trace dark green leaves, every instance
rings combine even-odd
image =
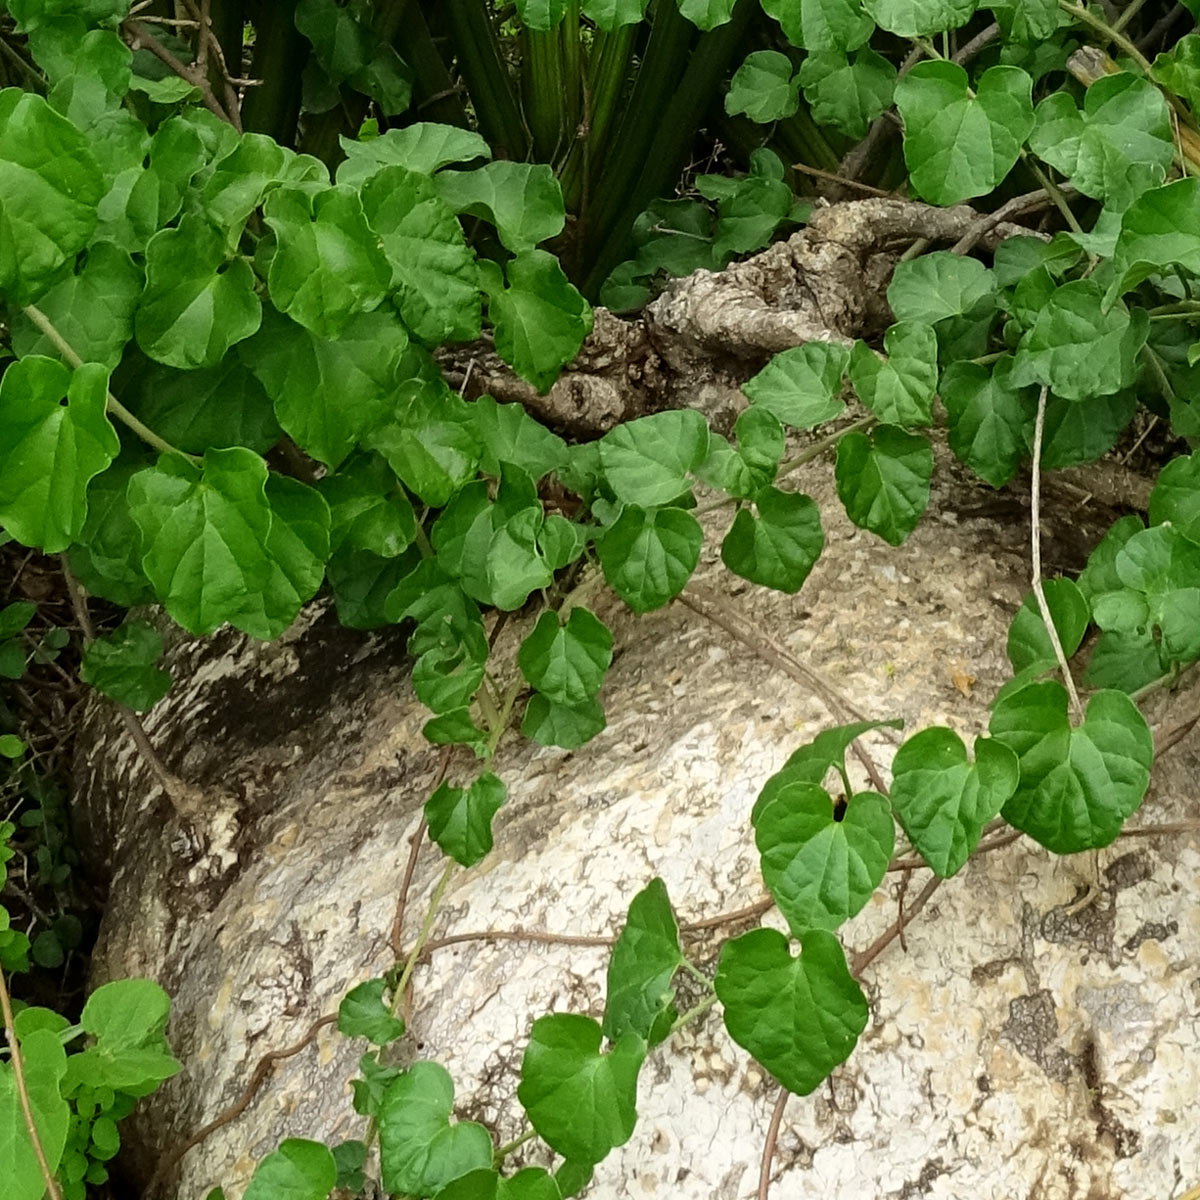
[[[997,66],[983,72],[971,97],[966,70],[950,62],[921,62],[896,84],[895,99],[905,125],[904,153],[914,188],[929,202],[948,206],[993,190],[1012,168],[1033,125],[1032,80],[1017,67]]]
[[[1180,534],[1194,542],[1200,543],[1200,452],[1188,456],[1176,458],[1166,465],[1160,473],[1150,498],[1149,514],[1151,522],[1156,524],[1169,521]]]
[[[822,124],[832,125],[851,138],[860,139],[865,136],[872,122],[891,105],[897,74],[895,67],[880,55],[869,49],[862,49],[849,58],[835,51],[810,53],[801,65],[797,78],[803,88],[813,119]]]
[[[389,1084],[378,1116],[383,1187],[389,1192],[430,1197],[450,1181],[470,1171],[491,1166],[492,1141],[485,1127],[473,1122],[449,1122],[455,1094],[452,1079],[446,1069],[434,1062],[418,1062]]]
[[[754,498],[755,514],[744,508],[739,510],[722,544],[722,560],[729,569],[747,580],[793,594],[800,589],[824,547],[824,535],[817,506],[808,496],[768,487],[756,493]]]
[[[376,1045],[383,1046],[402,1036],[405,1031],[404,1022],[392,1014],[385,1000],[386,983],[384,979],[373,979],[353,987],[340,1002],[338,1013],[338,1031],[348,1037],[364,1037]]]
[[[942,376],[939,392],[949,418],[949,444],[956,456],[993,487],[999,488],[1009,481],[1026,455],[1026,447],[1032,440],[1032,425],[1035,409],[1034,399],[1029,390],[1018,388],[1011,383],[1012,359],[1004,358],[991,369],[964,361],[952,362]]]
[[[946,879],[960,870],[979,841],[984,825],[997,815],[1018,786],[1019,770],[1015,753],[997,739],[977,738],[975,745],[975,763],[968,763],[965,745],[954,731],[934,726],[909,738],[897,753],[892,766],[891,802],[901,823],[918,852],[938,875]]]
[[[708,452],[709,436],[707,424],[699,412],[689,409],[663,412],[619,425],[600,441],[601,462],[607,480],[620,500],[645,507],[668,503],[689,489],[687,475],[703,461]]]
[[[442,782],[425,805],[425,814],[431,836],[442,850],[462,866],[469,867],[481,861],[492,848],[493,842],[491,827],[492,818],[506,800],[506,786],[493,772],[485,772],[465,789]]]
[[[1125,211],[1114,254],[1122,290],[1126,290],[1149,276],[1172,266],[1179,266],[1194,274],[1200,271],[1200,179],[1189,177],[1164,186],[1145,191]]]
[[[67,1141],[68,1129],[73,1116],[71,1108],[62,1095],[60,1085],[66,1070],[66,1054],[57,1032],[49,1027],[21,1034],[20,1045],[24,1068],[24,1088],[36,1123],[43,1152],[52,1170],[57,1168]],[[37,1154],[27,1133],[27,1119],[13,1069],[6,1063],[0,1070],[0,1155],[7,1164],[6,1185],[13,1200],[40,1200],[45,1194],[45,1183]]]
[[[521,645],[518,658],[521,671],[528,683],[555,703],[573,705],[592,699],[600,689],[612,657],[613,638],[606,626],[586,608],[574,607],[565,623],[561,625],[557,615],[549,611],[543,613],[534,629]]]
[[[1008,656],[1015,673],[1033,668],[1042,671],[1055,667],[1057,661],[1055,651],[1032,590],[1026,596],[1010,627],[1007,645]],[[1070,578],[1048,579],[1043,584],[1043,593],[1064,654],[1069,658],[1079,648],[1091,616],[1087,601],[1077,585]]]
[[[882,359],[862,341],[856,343],[850,358],[850,378],[860,398],[882,421],[907,427],[929,425],[932,419],[932,403],[937,384],[937,338],[931,326],[921,323],[894,324],[887,332],[884,341],[886,357]]]
[[[56,360],[31,355],[9,366],[0,383],[0,523],[22,543],[54,554],[74,542],[85,524],[87,483],[110,464],[119,450],[118,438],[106,415],[107,372],[97,364],[85,364],[73,373]]]
[[[1001,699],[994,708],[990,724],[992,735],[1015,751],[1020,761],[1020,785],[1002,809],[1004,818],[1055,853],[1067,854],[1104,846],[1115,840],[1125,819],[1138,808],[1146,792],[1153,755],[1153,738],[1144,718],[1129,697],[1118,691],[1101,691],[1089,700],[1084,724],[1073,728],[1067,716],[1068,698],[1065,689],[1055,681],[1032,684]]]
[[[842,346],[824,342],[809,342],[804,345],[786,350],[778,354],[760,371],[743,385],[742,389],[753,405],[764,408],[785,423],[801,429],[807,429],[840,415],[845,406],[839,397],[842,379],[849,357],[848,351]]]
[[[598,1163],[615,1147],[624,1144],[632,1134],[636,1121],[637,1076],[646,1053],[646,1043],[633,1031],[618,1038],[607,1053],[600,1052],[602,1028],[589,1017],[572,1014],[556,1014],[535,1020],[522,1064],[518,1098],[535,1129],[548,1145],[566,1158],[581,1163]]]
[[[704,533],[694,516],[680,508],[644,509],[628,504],[617,520],[597,540],[596,549],[606,580],[635,612],[648,612],[665,604],[683,588],[697,564]]]
[[[80,678],[108,697],[138,711],[148,711],[165,695],[171,684],[170,674],[157,665],[163,651],[162,635],[141,621],[128,621],[112,633],[99,637],[85,649],[80,671]]]
[[[893,545],[900,545],[915,527],[928,504],[934,454],[927,438],[908,434],[895,426],[881,425],[869,434],[853,432],[842,438],[837,448],[836,482],[838,495],[854,523],[877,534]]]
[[[889,805],[883,797],[866,791],[847,798],[844,813],[837,815],[831,795],[815,784],[797,781],[784,784],[755,809],[753,820],[764,880],[796,937],[812,929],[834,929],[861,910],[884,876],[894,846],[894,828]]]
[[[336,1170],[333,1155],[323,1143],[302,1139],[285,1139],[278,1148],[260,1162],[245,1192],[245,1200],[325,1200],[336,1181]]]
[[[9,87],[0,93],[0,290],[13,305],[34,301],[60,267],[84,247],[96,225],[96,207],[104,191],[100,174],[85,137],[36,94]]]
[[[848,971],[841,946],[833,935],[820,929],[804,933],[802,955],[793,959],[784,935],[765,927],[724,943],[714,987],[724,1007],[724,1023],[732,1039],[748,1051],[788,1090],[803,1096],[813,1091],[851,1052],[870,1015],[864,995]]]

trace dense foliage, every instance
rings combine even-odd
[[[1131,3],[1122,18],[1056,0],[608,0],[522,0],[500,17],[482,0],[197,5],[213,30],[125,0],[8,0],[0,104],[0,280],[8,357],[0,381],[0,521],[6,538],[61,560],[87,593],[125,609],[154,601],[193,635],[229,624],[256,638],[276,638],[323,586],[354,628],[405,622],[429,741],[473,750],[427,801],[428,830],[453,867],[482,860],[507,792],[491,761],[510,726],[543,745],[577,748],[605,728],[601,691],[614,638],[584,602],[597,574],[638,614],[666,605],[688,582],[704,543],[693,489],[724,493],[734,514],[720,550],[730,572],[786,593],[800,590],[825,544],[817,504],[789,486],[788,436],[816,429],[836,450],[836,491],[854,523],[900,546],[928,505],[939,398],[952,451],[990,485],[1103,456],[1140,411],[1186,439],[1200,438],[1196,276],[1200,269],[1200,34],[1189,33],[1151,62],[1128,35],[1155,7]],[[939,877],[957,873],[997,815],[1059,854],[1109,845],[1145,796],[1154,750],[1137,698],[1200,658],[1200,454],[1163,468],[1147,513],[1114,524],[1079,578],[1039,582],[1013,621],[1008,649],[1014,672],[971,750],[949,728],[918,730],[897,752],[889,794],[854,791],[844,755],[868,724],[826,730],[764,785],[752,817],[764,878],[793,937],[762,928],[727,941],[713,982],[686,960],[665,887],[654,880],[634,900],[612,958],[604,1015],[545,1015],[533,1023],[516,1098],[562,1167],[509,1172],[487,1129],[451,1119],[454,1083],[436,1062],[391,1069],[377,1052],[405,1032],[397,1010],[417,955],[348,994],[338,1017],[342,1033],[370,1041],[354,1101],[370,1132],[336,1149],[294,1139],[264,1159],[246,1196],[322,1200],[336,1183],[358,1189],[376,1136],[385,1192],[450,1200],[569,1197],[635,1128],[638,1069],[671,1031],[719,1002],[728,1031],[788,1090],[808,1094],[850,1054],[869,1012],[835,932],[880,886],[900,831]],[[895,319],[878,348],[814,342],[779,353],[744,385],[747,407],[726,439],[694,411],[662,411],[573,446],[518,407],[456,394],[436,366],[437,348],[485,336],[519,375],[544,392],[592,329],[591,297],[634,309],[669,275],[722,266],[805,220],[794,163],[830,170],[865,137],[864,171],[878,182],[905,170],[911,193],[931,204],[997,208],[1032,188],[1061,211],[1062,233],[1008,239],[990,260],[918,244],[898,263],[887,294]],[[126,980],[95,991],[76,1025],[40,1006],[4,1012],[12,1051],[0,1064],[0,1170],[9,1200],[84,1196],[119,1147],[118,1120],[178,1067],[163,1042],[169,1001],[152,982]],[[130,709],[149,710],[169,689],[159,633],[131,618],[82,652],[82,679]],[[0,676],[22,675],[32,605],[0,610]],[[522,612],[521,639],[512,680],[490,667],[489,615]],[[672,191],[703,123],[731,155]],[[28,968],[29,939],[0,908],[0,979]],[[702,979],[709,998],[680,1016],[671,982],[681,968]],[[1079,700],[1067,660],[1094,638]],[[17,765],[27,751],[18,729],[3,729],[0,753]],[[904,139],[888,141],[893,104]]]

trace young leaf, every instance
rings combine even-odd
[[[800,429],[808,429],[840,415],[846,407],[839,397],[842,379],[849,357],[848,351],[842,346],[826,342],[809,342],[804,345],[786,350],[774,356],[766,366],[741,387],[753,405],[764,408],[781,421]]]
[[[96,638],[84,651],[79,677],[108,697],[137,711],[148,711],[170,690],[171,674],[157,665],[163,651],[162,635],[141,621],[127,621],[113,633]]]
[[[1161,470],[1149,500],[1149,515],[1152,525],[1168,522],[1181,534],[1193,542],[1200,543],[1200,453],[1175,458]]]
[[[886,295],[898,322],[922,322],[932,325],[941,320],[970,313],[984,300],[994,294],[996,287],[993,273],[977,259],[941,251],[897,263]]]
[[[541,242],[560,235],[565,225],[565,213],[561,187],[550,166],[542,163],[522,163],[500,160],[470,171],[443,171],[434,178],[438,192],[454,212],[479,217],[493,224],[503,246],[519,257]]]
[[[289,1138],[259,1163],[245,1193],[244,1200],[325,1200],[336,1181],[337,1173],[333,1155],[323,1143],[303,1139]]]
[[[725,111],[730,114],[743,114],[758,123],[767,124],[793,115],[798,110],[799,77],[793,78],[791,62],[786,55],[775,51],[757,51],[748,55],[734,74],[725,101]]]
[[[739,510],[722,544],[722,560],[729,569],[750,581],[788,593],[799,591],[824,547],[824,535],[817,506],[808,496],[767,487],[755,495],[756,516],[744,508]]]
[[[55,360],[32,355],[10,365],[0,380],[0,522],[16,540],[49,553],[61,552],[77,539],[87,516],[86,495],[89,481],[108,467],[120,449],[117,435],[106,415],[108,372],[98,364],[85,364],[73,372]]]
[[[821,124],[831,125],[855,140],[864,138],[872,122],[891,106],[897,74],[896,68],[878,53],[864,47],[849,58],[836,51],[810,53],[801,65],[796,79],[802,86],[813,119]]]
[[[829,51],[844,53],[857,49],[868,42],[875,25],[863,9],[859,0],[761,0],[762,10],[780,23],[785,36],[792,45],[812,52]]]
[[[0,227],[0,291],[11,304],[22,305],[36,299],[59,269],[85,246],[97,223],[96,209],[104,190],[99,168],[84,135],[51,108],[39,94],[13,87],[0,92],[0,209],[5,215]]]
[[[905,125],[904,153],[914,189],[930,203],[949,206],[993,190],[1010,171],[1033,124],[1032,80],[1022,69],[1001,65],[987,69],[978,81],[974,98],[969,93],[967,71],[953,62],[920,62],[895,85],[895,100]]]
[[[477,338],[481,327],[482,301],[475,255],[467,245],[462,228],[452,209],[440,196],[432,178],[398,166],[388,166],[371,177],[362,188],[363,211],[372,229],[378,234],[392,269],[391,287],[395,303],[409,329],[426,344]]]
[[[709,433],[705,418],[693,408],[666,411],[618,425],[600,440],[600,456],[605,475],[617,498],[629,504],[645,507],[668,503],[689,489],[687,475],[707,457]]]
[[[1125,819],[1140,806],[1148,786],[1154,740],[1145,719],[1132,701],[1120,691],[1098,691],[1088,702],[1084,723],[1073,728],[1068,718],[1068,695],[1056,680],[1031,684],[1005,697],[994,707],[989,732],[1016,752],[1020,761],[1020,785],[1001,811],[1006,820],[1055,853],[1067,854],[1108,845],[1116,838]]]
[[[1121,432],[1131,421],[1138,407],[1137,395],[1131,389],[1117,394],[1092,396],[1084,403],[1050,396],[1047,404],[1041,466],[1046,470],[1074,466],[1097,460],[1114,446]],[[1032,424],[1029,429],[1028,447],[1032,450]]]
[[[917,850],[937,875],[947,879],[961,869],[979,842],[984,826],[995,817],[1017,788],[1020,768],[1014,751],[996,739],[979,737],[975,743],[975,763],[968,763],[965,744],[952,729],[933,727],[920,731],[901,746],[893,760],[890,799],[903,828]]]
[[[481,283],[489,298],[489,318],[494,326],[496,352],[523,377],[545,393],[563,366],[573,359],[593,326],[592,308],[569,281],[554,255],[537,249],[525,251],[506,263],[507,284],[502,280],[500,268],[493,263],[480,263]]]
[[[425,814],[431,836],[441,849],[462,866],[471,867],[483,859],[491,850],[493,843],[491,824],[493,817],[506,800],[506,786],[493,772],[485,772],[466,788],[454,787],[444,782],[437,788],[425,805]]]
[[[887,357],[882,359],[862,341],[857,341],[850,355],[850,379],[861,399],[882,421],[907,427],[929,425],[932,420],[932,403],[937,384],[937,339],[932,327],[923,323],[895,324],[885,334],[884,345]]]
[[[678,926],[663,881],[656,877],[630,903],[626,923],[613,949],[607,973],[607,998],[603,1023],[603,1035],[614,1043],[631,1031],[653,1047],[665,1038],[673,1009],[674,993],[671,984],[676,971],[685,960],[679,942]]]
[[[1015,673],[1037,665],[1044,669],[1056,666],[1057,658],[1035,596],[1031,590],[1025,597],[1010,626],[1007,642],[1007,655]],[[1074,581],[1066,578],[1044,580],[1043,593],[1064,653],[1069,658],[1079,648],[1091,617],[1088,602]]]
[[[1103,288],[1092,279],[1079,279],[1056,288],[1030,328],[1021,339],[1015,357],[1011,378],[1013,385],[1046,384],[1061,399],[1077,401],[1112,394],[1132,385],[1137,373],[1137,355],[1146,338],[1148,320],[1143,309],[1136,310],[1133,316],[1120,300],[1106,309]]]
[[[534,629],[521,644],[517,658],[523,675],[528,683],[552,701],[565,705],[576,705],[592,699],[599,690],[612,659],[613,638],[606,626],[586,608],[577,606],[572,609],[565,624],[560,624],[558,615],[549,611],[543,613]]]
[[[1068,177],[1073,185],[1086,195],[1102,200],[1109,209],[1123,213],[1142,192],[1162,184],[1174,153],[1169,110],[1161,92],[1148,80],[1127,72],[1103,76],[1087,88],[1082,112],[1066,91],[1054,91],[1038,105],[1029,143],[1033,152]]]
[[[801,956],[792,958],[786,937],[774,929],[760,928],[724,943],[714,986],[724,1008],[724,1021],[729,1034],[791,1092],[807,1096],[849,1056],[868,1021],[866,998],[848,970],[842,949],[834,935],[819,929],[805,932]]]
[[[869,435],[855,431],[844,436],[838,445],[835,476],[838,495],[854,523],[875,533],[893,545],[901,545],[917,524],[929,501],[929,486],[933,468],[933,453],[928,438],[909,434],[894,426],[882,424]]]
[[[613,1148],[627,1142],[635,1127],[637,1078],[646,1053],[646,1042],[632,1031],[615,1040],[607,1054],[601,1053],[602,1027],[587,1016],[561,1013],[539,1018],[534,1023],[522,1063],[518,1099],[539,1135],[551,1148],[569,1159],[588,1164],[600,1162]]]
[[[756,821],[763,808],[772,801],[781,788],[792,782],[806,782],[820,785],[833,767],[843,772],[846,751],[855,739],[872,730],[882,728],[902,728],[904,723],[900,718],[887,721],[871,721],[851,723],[824,730],[811,741],[800,747],[790,755],[783,768],[768,780],[756,801],[752,814],[752,821]]]
[[[254,275],[248,264],[240,259],[228,260],[223,237],[196,213],[185,214],[178,227],[164,229],[151,238],[146,248],[146,286],[134,320],[138,344],[149,357],[170,366],[188,369],[214,366],[222,360],[231,346],[253,335],[262,321],[262,306],[254,290]]]
[[[402,1036],[405,1031],[404,1021],[393,1015],[384,999],[387,982],[381,978],[366,981],[355,986],[344,996],[339,1005],[337,1026],[339,1032],[348,1037],[365,1037],[375,1045],[384,1046]]]
[[[429,122],[423,122],[401,128],[393,128],[378,136],[362,141],[341,136],[338,141],[347,158],[337,167],[336,180],[338,184],[360,185],[385,166],[396,165],[428,175],[449,164],[468,162],[478,158],[491,158],[491,152],[484,138],[477,133],[454,126]]]
[[[73,1114],[59,1087],[67,1066],[66,1054],[57,1032],[43,1027],[21,1037],[20,1043],[24,1072],[24,1086],[47,1163],[52,1172],[57,1169],[62,1158]],[[27,1120],[11,1064],[5,1063],[0,1066],[0,1159],[6,1164],[5,1173],[6,1200],[42,1200],[46,1190],[41,1167],[27,1131]]]
[[[571,706],[556,703],[539,693],[535,693],[528,702],[521,727],[522,734],[541,745],[573,750],[581,747],[605,729],[606,719],[602,705],[593,699]]]
[[[763,147],[751,152],[750,173],[739,180],[717,175],[705,175],[696,177],[696,188],[703,196],[718,203],[718,222],[713,247],[714,258],[722,264],[731,256],[759,249],[768,244],[775,231],[788,217],[794,201],[791,191],[782,179],[782,164],[774,153]]]
[[[606,580],[636,613],[644,613],[660,607],[681,591],[697,565],[703,540],[703,529],[690,513],[678,508],[644,509],[628,504],[618,518],[597,540],[596,549]]]
[[[1035,413],[1035,398],[1028,389],[1019,389],[1011,384],[1012,358],[1004,358],[991,369],[965,361],[952,362],[942,375],[939,392],[948,415],[950,447],[957,457],[995,488],[1001,487],[1014,477],[1032,439],[1032,424]]]
[[[864,6],[880,27],[902,37],[915,37],[938,33],[957,28],[968,21],[976,9],[979,0],[864,0]]]
[[[868,791],[847,798],[844,814],[838,817],[832,798],[824,789],[812,783],[792,782],[780,787],[765,804],[756,805],[753,820],[764,880],[794,935],[800,938],[809,929],[835,929],[863,908],[885,874],[894,844],[894,825],[887,800]]]
[[[141,568],[142,551],[140,531],[132,519],[126,497],[127,483],[138,466],[117,464],[93,479],[87,491],[88,514],[78,540],[68,551],[72,570],[88,592],[126,607],[150,602],[153,598],[150,586]]]
[[[389,288],[393,272],[374,232],[368,226],[358,194],[348,187],[338,186],[311,195],[297,187],[281,187],[269,195],[263,208],[265,222],[276,234],[277,242],[267,273],[268,288],[273,305],[320,338],[337,339],[356,314],[377,308]]]
[[[499,404],[491,396],[480,396],[473,406],[474,424],[481,446],[480,466],[488,474],[499,478],[503,462],[512,464],[528,472],[535,480],[564,465],[567,457],[567,444],[529,415],[521,403]]]
[[[430,1197],[452,1180],[471,1171],[492,1166],[492,1142],[486,1128],[474,1122],[450,1122],[455,1087],[447,1070],[436,1062],[418,1062],[388,1084],[379,1113],[380,1154],[383,1186],[388,1192]]]

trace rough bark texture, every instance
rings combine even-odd
[[[624,320],[598,308],[595,327],[578,356],[544,397],[513,373],[486,342],[448,348],[440,355],[446,374],[471,396],[487,393],[504,402],[519,402],[547,423],[575,437],[596,436],[622,421],[667,408],[692,407],[705,412],[718,427],[728,424],[740,409],[738,387],[776,352],[817,339],[849,344],[857,337],[878,334],[891,320],[883,295],[898,255],[919,238],[945,244],[975,233],[986,249],[1013,234],[1032,231],[1009,223],[995,225],[968,206],[940,209],[908,201],[879,198],[817,207],[802,232],[718,273],[703,271],[673,282],[637,319]]]
[[[812,1096],[788,1102],[774,1166],[771,1196],[1163,1198],[1200,1180],[1200,1064],[1194,1052],[1200,996],[1199,836],[1122,840],[1102,854],[1099,899],[1073,913],[1084,887],[1076,861],[1056,859],[1025,840],[978,859],[942,887],[906,934],[863,973],[873,1016],[849,1062]],[[241,808],[216,819],[197,853],[115,725],[96,710],[80,765],[80,808],[113,881],[95,966],[96,980],[139,974],[159,979],[175,1000],[168,1036],[186,1069],[135,1116],[124,1164],[144,1183],[156,1161],[237,1098],[263,1054],[294,1041],[352,985],[389,967],[388,935],[411,836],[442,759],[420,736],[425,715],[404,684],[401,643],[394,633],[356,637],[314,612],[276,645],[223,634],[172,651],[177,689],[149,720],[151,735],[188,779],[232,793]],[[617,933],[630,897],[660,874],[684,922],[739,908],[763,895],[749,816],[757,791],[793,748],[836,720],[814,690],[681,604],[637,619],[602,591],[594,607],[616,632],[618,654],[603,695],[610,728],[575,754],[506,740],[494,766],[510,787],[491,855],[476,869],[455,874],[434,934],[520,929],[578,935]],[[798,484],[821,504],[828,546],[804,589],[793,598],[741,583],[721,568],[716,550],[729,510],[712,513],[697,589],[725,597],[739,627],[770,636],[872,718],[905,717],[909,731],[942,722],[970,738],[986,729],[988,700],[1006,676],[1005,629],[1027,585],[1026,522],[951,470],[941,470],[930,514],[900,550],[850,526],[835,500],[829,463],[813,462]],[[600,1012],[607,950],[482,939],[439,949],[416,972],[405,1057],[441,1060],[457,1080],[459,1114],[488,1122],[503,1142],[523,1129],[514,1091],[531,1021],[548,1011]],[[591,1199],[743,1200],[753,1196],[776,1089],[711,1014],[658,1049],[643,1070],[636,1133],[598,1169]],[[346,1092],[364,1046],[325,1031],[313,1046],[277,1065],[248,1111],[188,1154],[148,1200],[200,1200],[215,1183],[237,1200],[257,1160],[289,1135],[337,1141],[364,1133]],[[1164,754],[1136,826],[1197,816],[1200,733]],[[929,875],[917,870],[908,882],[897,872],[842,934],[849,947],[864,948],[895,918],[901,889],[912,899]],[[1068,509],[1048,517],[1051,566],[1076,566],[1095,530]],[[417,869],[405,928],[410,943],[442,864],[428,847]],[[1152,711],[1168,724],[1200,703],[1195,686]],[[720,939],[736,928],[689,940],[710,971]],[[895,742],[870,737],[871,753],[886,767]],[[455,757],[452,777],[472,769]]]

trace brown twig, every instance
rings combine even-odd
[[[930,879],[909,908],[908,913],[897,920],[865,950],[854,955],[851,966],[851,973],[858,977],[883,951],[892,941],[899,937],[902,930],[924,907],[932,896],[944,881],[935,876]]]
[[[864,192],[871,195],[888,198],[894,198],[894,194],[886,190],[877,188],[872,185],[862,183],[855,179],[801,163],[792,163],[793,169],[806,175],[836,183],[844,187]]]
[[[54,1173],[50,1168],[34,1117],[25,1078],[23,1058],[16,1033],[12,1008],[3,970],[0,970],[0,1008],[2,1012],[6,1038],[9,1046],[15,1084],[26,1127],[50,1200],[63,1200]]]
[[[428,941],[422,950],[421,959],[426,958],[435,951],[451,946],[476,941],[501,941],[530,942],[540,944],[584,946],[612,946],[618,939],[613,935],[571,935],[519,930],[502,930],[490,929],[450,935]]]
[[[402,879],[393,916],[389,946],[395,962],[399,962],[405,957],[403,947],[403,925],[408,901],[408,897],[427,827],[426,819],[423,814],[410,841],[410,853]],[[452,748],[448,745],[442,752],[440,766],[432,788],[437,789],[445,778],[448,770]]]
[[[219,1129],[235,1120],[248,1108],[273,1065],[277,1062],[296,1055],[312,1043],[322,1028],[336,1023],[338,1014],[329,1014],[315,1021],[299,1041],[283,1049],[269,1052],[259,1060],[246,1087],[238,1099],[207,1124],[188,1137],[181,1145],[158,1161],[146,1190],[146,1195],[153,1195],[169,1171],[178,1164],[187,1152],[201,1143]]]
[[[999,35],[1000,31],[998,24],[993,23],[967,42],[952,56],[951,61],[962,66],[970,61]]]
[[[696,932],[738,923],[742,921],[756,918],[764,914],[774,906],[774,897],[768,896],[752,904],[739,909],[684,924],[680,927],[687,932]]]
[[[905,934],[904,898],[908,888],[912,873],[912,869],[904,869],[897,896],[897,917],[896,921],[901,951],[907,954],[908,950]]]
[[[217,100],[206,75],[181,61],[168,49],[139,21],[127,19],[122,26],[128,37],[132,39],[132,49],[145,48],[180,77],[200,90],[204,104],[215,116],[237,128],[233,115],[227,112]]]
[[[983,214],[951,248],[950,252],[956,254],[966,254],[989,232],[1012,216],[1019,215],[1053,205],[1054,201],[1042,187],[1034,191],[1012,198],[991,213]],[[1066,185],[1062,190],[1075,190]]]
[[[775,1104],[763,1148],[757,1194],[757,1200],[767,1200],[769,1190],[771,1165],[784,1112],[790,1093],[787,1089],[781,1088]]]

